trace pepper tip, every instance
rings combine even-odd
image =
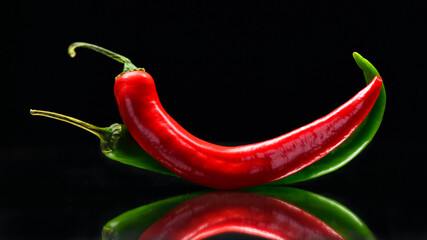
[[[361,58],[362,56],[357,52],[353,52],[352,56],[353,54],[353,58]]]

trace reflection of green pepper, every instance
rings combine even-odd
[[[154,223],[165,214],[172,209],[177,205],[187,200],[203,194],[205,192],[198,192],[196,193],[186,194],[170,198],[156,202],[133,209],[122,214],[111,220],[106,224],[104,226],[102,232],[102,239],[107,240],[138,239],[142,232]]]
[[[350,136],[340,145],[324,157],[311,165],[287,177],[271,183],[272,184],[286,184],[299,182],[315,178],[326,174],[336,170],[345,165],[359,154],[370,142],[379,128],[380,126],[385,109],[386,101],[386,92],[385,92],[384,83],[383,86],[375,104],[366,118]],[[370,62],[357,53],[353,53],[353,56],[357,64],[363,71],[366,83],[370,83],[375,76],[379,76],[378,72]]]
[[[268,187],[261,186],[245,189],[248,191],[254,192],[280,199],[299,207],[312,214],[324,222],[346,239],[374,239],[374,236],[370,230],[361,219],[347,208],[339,203],[318,194],[303,190],[289,187]]]
[[[384,111],[386,98],[384,85],[377,99],[376,103],[366,118],[347,140],[320,160],[294,174],[282,179],[273,182],[268,184],[285,184],[298,182],[318,177],[336,170],[346,164],[365,148],[374,136],[380,125]],[[31,114],[53,118],[67,122],[82,128],[97,135],[101,140],[101,151],[108,157],[119,162],[140,168],[156,172],[173,176],[177,176],[158,162],[142,149],[138,144],[131,136],[123,124],[114,124],[109,127],[101,128],[67,116],[51,112],[35,110],[30,110]],[[357,64],[363,71],[367,83],[369,83],[378,73],[374,66],[358,54],[354,52],[353,56]]]
[[[311,214],[322,221],[346,239],[374,239],[373,235],[369,229],[362,220],[344,206],[331,199],[306,191],[288,187],[276,186],[261,186],[247,189],[244,192],[251,192],[278,199],[293,205]],[[159,219],[176,206],[188,200],[203,194],[202,192],[180,196],[164,200],[137,208],[124,213],[111,220],[104,226],[103,233],[103,239],[136,239]],[[222,194],[219,190],[216,194]],[[223,193],[230,193],[229,190]]]

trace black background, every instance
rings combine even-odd
[[[425,101],[422,95],[426,85],[423,73],[425,60],[423,56],[425,23],[421,21],[423,11],[418,4],[371,1],[356,3],[308,3],[304,1],[249,1],[209,2],[189,1],[165,2],[161,1],[113,2],[100,1],[43,3],[14,1],[2,11],[1,77],[2,81],[2,133],[0,149],[3,154],[0,164],[0,239],[99,239],[102,226],[111,218],[129,209],[154,201],[204,188],[183,180],[162,176],[112,162],[99,152],[98,139],[86,132],[58,121],[30,116],[29,109],[43,109],[66,114],[100,126],[121,122],[113,95],[114,77],[122,71],[122,65],[97,53],[80,48],[75,59],[69,58],[66,51],[69,44],[75,41],[90,42],[125,55],[136,65],[144,68],[155,78],[159,96],[165,109],[187,130],[205,140],[222,143],[256,142],[287,132],[326,114],[348,99],[364,86],[363,75],[352,59],[352,52],[357,51],[373,63],[382,75],[387,90],[387,106],[382,125],[372,143],[355,159],[340,170],[317,179],[294,185],[337,200],[355,212],[380,239],[426,239],[424,190],[427,183],[424,128]]]

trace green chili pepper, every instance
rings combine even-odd
[[[101,142],[101,151],[109,158],[122,163],[155,172],[173,176],[177,176],[158,162],[140,147],[128,132],[124,124],[113,124],[108,127],[101,128],[68,116],[51,112],[36,110],[30,110],[31,115],[44,116],[67,122],[82,128],[94,134],[100,138]],[[353,133],[350,137],[339,146],[324,157],[311,165],[290,176],[273,182],[268,184],[286,184],[299,182],[315,178],[336,170],[345,165],[360,153],[368,144],[373,138],[381,123],[385,108],[386,98],[385,90],[383,85],[381,92],[377,99],[376,103],[366,118]],[[363,71],[365,77],[366,83],[369,83],[373,78],[379,74],[372,64],[356,52],[353,56],[357,64]]]
[[[245,192],[249,192],[267,196],[284,201],[297,207],[311,214],[325,223],[340,235],[346,239],[375,239],[374,235],[362,220],[350,210],[336,201],[314,193],[299,189],[281,186],[260,186],[242,190]],[[206,191],[183,195],[163,200],[136,208],[126,212],[114,218],[105,224],[102,233],[104,240],[121,239],[137,239],[141,234],[175,207],[189,200],[212,191]],[[225,195],[231,191],[224,191]]]
[[[137,142],[132,138],[125,125],[115,123],[108,127],[98,127],[74,118],[60,114],[52,112],[37,110],[30,110],[30,114],[37,116],[43,116],[66,122],[74,125],[86,130],[98,136],[101,142],[101,150],[108,158],[125,164],[151,171],[168,175],[177,176],[171,172],[153,158],[139,146]]]
[[[340,168],[356,157],[371,141],[379,128],[384,114],[386,102],[386,92],[385,93],[384,83],[380,93],[375,104],[366,118],[350,136],[340,145],[324,157],[307,167],[287,177],[268,184],[287,184],[299,182],[319,177],[326,174],[334,171]],[[380,76],[375,67],[367,60],[359,54],[355,52],[353,56],[357,64],[363,71],[366,83],[369,84],[375,76]]]

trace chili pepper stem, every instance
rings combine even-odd
[[[41,116],[50,118],[62,121],[73,125],[81,128],[95,135],[100,139],[101,143],[101,148],[103,152],[112,151],[112,147],[121,135],[121,128],[119,124],[114,124],[111,126],[106,128],[102,128],[88,123],[69,116],[47,111],[37,110],[31,109],[30,114],[34,116]]]
[[[136,67],[135,65],[131,63],[130,59],[127,58],[121,55],[99,46],[83,42],[73,42],[68,48],[68,53],[73,59],[76,55],[75,49],[79,47],[81,47],[96,51],[119,62],[124,64],[124,67],[123,72],[127,72],[136,70],[140,70],[145,71],[145,69]]]

